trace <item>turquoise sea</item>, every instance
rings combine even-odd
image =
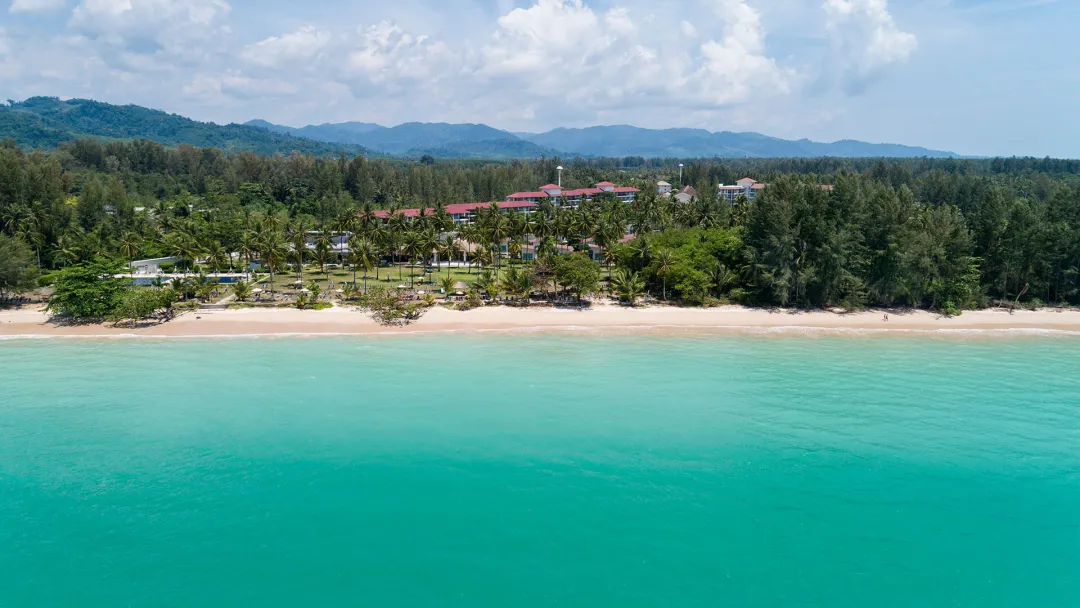
[[[0,342],[0,607],[272,607],[389,606],[1080,607],[1080,338],[1064,336],[677,336],[646,334],[617,336],[547,334],[188,340],[17,340]]]

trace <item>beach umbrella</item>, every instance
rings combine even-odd
[[[260,288],[256,288],[252,290],[252,293],[263,293],[264,290]]]

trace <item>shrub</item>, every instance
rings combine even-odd
[[[428,309],[424,303],[414,302],[406,302],[401,296],[400,292],[383,288],[374,288],[361,298],[361,307],[368,311],[375,321],[383,325],[407,325],[420,319]]]

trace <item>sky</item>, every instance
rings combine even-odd
[[[36,95],[90,98],[113,103],[135,103],[221,124],[259,118],[293,126],[331,122],[477,122],[512,131],[538,132],[557,127],[626,124],[652,128],[691,127],[828,141],[848,138],[879,143],[902,143],[972,155],[1080,157],[1080,83],[1077,0],[665,0],[317,0],[0,0],[0,98],[19,100]]]

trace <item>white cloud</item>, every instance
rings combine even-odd
[[[240,56],[253,64],[265,67],[278,67],[296,60],[309,60],[319,55],[330,44],[332,36],[329,32],[312,26],[304,26],[294,32],[280,36],[273,36],[246,47]]]
[[[703,102],[719,105],[748,102],[757,96],[771,96],[789,94],[797,75],[794,70],[781,67],[775,60],[766,55],[765,40],[766,32],[762,25],[758,12],[744,0],[714,0],[715,13],[723,20],[723,35],[720,41],[710,40],[701,46],[702,66],[693,74],[692,83],[701,88]]]
[[[9,12],[14,13],[44,12],[58,10],[66,6],[68,0],[13,0]]]
[[[917,38],[913,34],[903,31],[898,27],[888,9],[887,0],[825,0],[823,7],[827,18],[826,27],[833,50],[833,68],[838,73],[843,88],[850,92],[858,92],[891,65],[905,62],[918,46]]]
[[[378,93],[395,95],[414,90],[421,95],[433,92],[438,81],[453,74],[456,56],[443,42],[430,40],[426,35],[414,35],[389,22],[382,22],[375,25],[357,30],[357,40],[350,41],[344,64],[344,77],[356,94],[363,96]]]
[[[781,57],[770,46],[771,35],[783,38],[783,11],[767,10],[798,5],[802,18],[826,21],[835,52],[826,81],[838,95],[838,85],[867,80],[906,58],[914,48],[914,37],[899,30],[882,0],[678,0],[677,6],[631,0],[504,0],[491,21],[462,27],[452,10],[421,18],[387,4],[365,23],[314,22],[267,33],[224,0],[75,0],[66,28],[48,38],[0,33],[0,83],[16,83],[9,94],[75,94],[191,111],[201,118],[245,119],[245,114],[301,123],[357,118],[392,123],[407,120],[479,121],[528,130],[554,126],[622,122],[654,126],[755,127],[791,115],[783,109],[797,103],[821,62],[788,49]],[[229,22],[244,19],[243,38],[233,33]],[[13,0],[19,4],[56,2],[60,0]]]

